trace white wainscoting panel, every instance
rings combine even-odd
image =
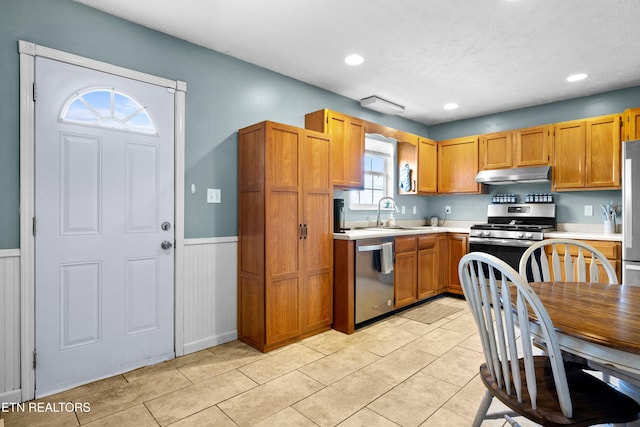
[[[184,264],[184,354],[190,353],[237,339],[237,237],[222,237],[224,238],[185,239]]]
[[[0,250],[0,382],[0,402],[21,402],[20,383],[20,262],[20,250]]]

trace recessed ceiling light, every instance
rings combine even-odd
[[[444,109],[447,110],[453,110],[458,108],[458,105],[459,104],[451,102],[453,103],[448,103],[443,106]]]
[[[359,65],[363,63],[364,59],[363,57],[357,54],[354,54],[347,56],[344,60],[346,64],[354,66]]]
[[[588,76],[587,74],[583,73],[578,73],[580,74],[575,74],[568,76],[566,80],[569,82],[575,82],[583,80],[587,78]]]

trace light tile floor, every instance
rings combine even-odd
[[[444,297],[412,309],[411,319],[405,311],[361,329],[351,336],[332,330],[268,353],[262,353],[240,342],[236,341],[86,385],[44,398],[40,402],[90,402],[90,412],[41,413],[32,411],[0,413],[0,426],[3,420],[6,427],[21,426],[223,426],[341,426],[345,427],[430,426],[470,426],[485,388],[478,378],[478,369],[484,358],[474,322],[464,300],[450,297]],[[430,310],[429,305],[436,303],[460,310],[430,324],[417,320],[415,314]],[[504,420],[488,420],[482,426],[504,426]],[[506,409],[495,401],[490,411]],[[522,427],[534,425],[523,419]]]

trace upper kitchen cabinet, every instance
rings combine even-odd
[[[542,166],[549,165],[550,161],[550,149],[552,137],[552,125],[546,125],[522,129],[515,131],[514,152],[514,167]]]
[[[480,169],[484,170],[536,166],[544,166],[549,164],[549,150],[552,130],[552,126],[539,126],[529,128],[503,132],[481,135],[480,140],[479,152],[480,160]]]
[[[418,142],[418,187],[417,189],[419,194],[435,194],[437,191],[437,169],[438,163],[437,148],[437,143],[433,140],[427,138],[419,137]]]
[[[622,119],[620,114],[614,114],[573,121],[558,123],[554,125],[554,135],[553,162],[554,166],[552,187],[553,191],[596,189],[616,189],[621,187],[621,133]]]
[[[437,169],[438,177],[438,193],[442,194],[449,193],[480,193],[482,189],[480,184],[476,183],[475,178],[478,172],[478,144],[478,136],[467,137],[451,139],[438,142],[438,165]]]
[[[411,194],[417,194],[418,190],[418,181],[420,174],[418,166],[419,137],[405,132],[398,132],[397,137],[397,152],[398,174],[398,194],[402,195]]]
[[[624,125],[623,140],[627,141],[640,139],[640,108],[635,108],[631,109],[627,109],[624,114]]]
[[[479,150],[480,163],[479,166],[481,170],[510,168],[513,167],[513,141],[514,137],[513,132],[501,132],[497,133],[480,135]]]
[[[333,317],[333,242],[331,166],[331,139],[329,135],[271,122],[264,122],[239,130],[238,135],[239,180],[238,221],[238,338],[263,352],[330,328]]]
[[[305,128],[316,131],[327,133],[332,136],[332,182],[335,187],[344,188],[363,188],[363,168],[365,121],[327,109],[323,109],[318,111],[305,115]]]

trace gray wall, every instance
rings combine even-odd
[[[23,40],[160,76],[187,82],[186,119],[185,233],[187,238],[232,236],[237,234],[237,129],[266,119],[303,127],[305,113],[324,108],[329,108],[416,134],[427,135],[427,126],[398,117],[392,117],[361,109],[357,102],[232,58],[106,14],[69,0],[0,0],[0,74],[5,82],[0,88],[0,97],[5,104],[0,113],[0,249],[18,248],[19,244],[19,69],[18,40]],[[206,204],[206,187],[222,189],[222,204]],[[188,191],[194,183],[198,191],[193,195]]]
[[[329,108],[409,132],[437,139],[510,129],[617,112],[640,105],[640,87],[572,100],[429,127],[397,117],[386,116],[360,108],[357,102],[215,52],[103,13],[70,0],[0,0],[0,74],[4,79],[0,94],[6,105],[0,113],[0,250],[19,247],[19,69],[18,40],[23,40],[160,76],[187,82],[186,117],[185,225],[187,238],[231,236],[237,235],[237,129],[264,120],[272,120],[303,127],[305,113],[322,108]],[[490,195],[469,196],[401,197],[399,203],[407,206],[406,219],[442,214],[443,205],[452,205],[451,219],[482,220],[486,214],[477,206],[488,202]],[[599,222],[598,205],[612,199],[617,202],[620,198],[619,192],[561,193],[557,199],[559,203],[559,222]],[[206,187],[222,189],[222,204],[206,204]],[[583,217],[582,204],[594,204],[595,217]],[[531,192],[549,192],[549,186],[543,185]],[[502,192],[505,188],[491,187],[491,193]],[[196,185],[196,195],[190,194],[191,183]],[[418,215],[409,214],[415,204]],[[368,217],[372,213],[362,213],[360,217]],[[336,192],[342,198],[346,192]]]

